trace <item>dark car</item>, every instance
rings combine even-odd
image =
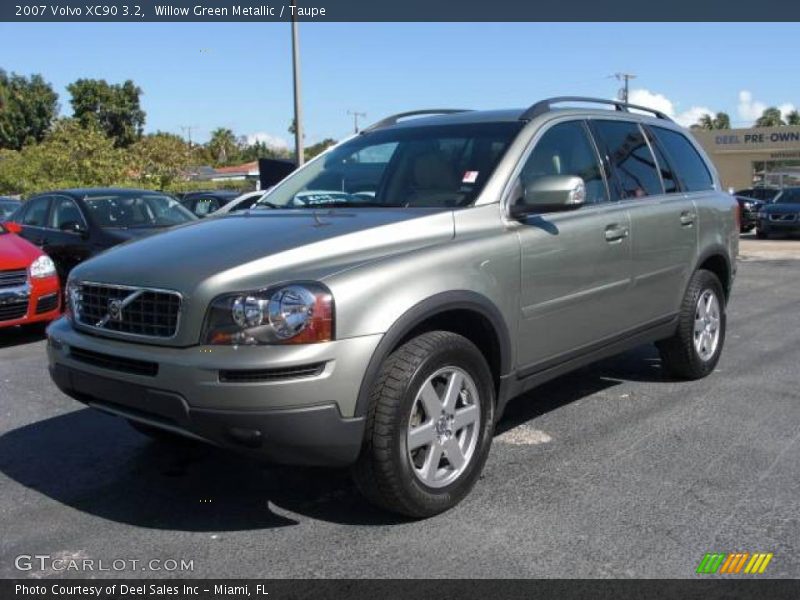
[[[739,196],[756,199],[766,203],[771,202],[776,197],[780,190],[776,188],[762,187],[757,187],[753,188],[748,188],[733,192],[735,196]]]
[[[751,231],[756,227],[758,210],[766,203],[753,197],[735,196],[736,201],[739,205],[740,213],[740,232],[745,233]]]
[[[7,220],[18,224],[21,228],[20,235],[44,250],[55,262],[62,283],[71,269],[84,260],[104,250],[123,242],[148,235],[173,226],[197,220],[195,216],[172,197],[158,192],[132,189],[96,189],[59,190],[36,195],[24,203]]]
[[[240,196],[240,192],[227,190],[219,190],[215,191],[186,193],[183,197],[180,202],[194,214],[201,218],[205,217],[218,210],[236,198]]]
[[[756,234],[759,239],[765,239],[774,233],[800,233],[800,187],[786,188],[779,193],[771,203],[762,205],[757,213],[757,227]]]
[[[5,197],[0,197],[0,221],[6,220],[12,214],[17,210],[18,210],[21,205],[20,201]]]

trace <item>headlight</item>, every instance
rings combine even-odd
[[[49,277],[56,275],[56,270],[53,262],[48,255],[42,255],[35,260],[29,267],[30,278],[37,279]]]
[[[264,290],[220,296],[212,302],[208,312],[201,343],[220,345],[295,344],[324,342],[333,340],[333,300],[330,291],[318,284],[294,284]]]

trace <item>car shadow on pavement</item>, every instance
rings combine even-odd
[[[0,329],[0,349],[15,346],[33,343],[41,341],[46,338],[45,331],[45,325],[41,324],[31,324],[33,325],[11,327]]]
[[[86,408],[19,427],[0,436],[0,471],[11,479],[72,508],[102,518],[139,527],[183,531],[230,531],[268,529],[298,524],[297,515],[335,523],[365,525],[395,525],[409,520],[377,509],[363,499],[352,484],[347,470],[304,468],[270,465],[194,441],[171,443],[153,441],[130,428],[122,419]],[[524,397],[512,401],[497,428],[497,434],[626,380],[660,380],[656,352],[646,347],[593,365],[538,387]]]

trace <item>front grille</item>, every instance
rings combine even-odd
[[[58,294],[54,293],[46,296],[44,296],[38,299],[36,307],[36,314],[40,314],[48,312],[55,310],[58,306]]]
[[[785,214],[770,214],[770,221],[780,221],[787,222],[796,221],[797,215],[790,213]]]
[[[219,378],[220,382],[233,383],[242,383],[268,381],[273,381],[317,376],[323,372],[326,363],[315,363],[313,364],[291,367],[268,369],[226,370],[219,371]]]
[[[118,333],[158,338],[171,338],[176,334],[181,306],[181,296],[175,292],[89,283],[81,283],[78,289],[75,311],[79,322],[84,325]],[[113,315],[112,304],[116,301],[116,305],[121,305],[117,314]]]
[[[140,375],[151,376],[156,376],[158,372],[158,364],[153,362],[144,361],[116,356],[92,351],[75,347],[70,347],[69,354],[72,359],[87,364],[116,371]]]
[[[25,300],[12,302],[8,303],[0,304],[0,321],[9,321],[19,319],[26,315],[28,307],[28,301],[26,298]]]
[[[27,281],[27,271],[24,269],[20,270],[16,270],[0,271],[0,288],[18,287],[24,285]]]

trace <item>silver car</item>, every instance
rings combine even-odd
[[[390,510],[420,518],[454,507],[476,483],[489,451],[495,425],[509,400],[541,383],[593,361],[640,344],[657,343],[665,370],[678,378],[697,379],[714,371],[725,340],[726,306],[734,276],[738,244],[737,203],[722,190],[713,166],[689,134],[662,114],[622,103],[580,98],[558,98],[539,102],[524,111],[417,111],[388,118],[325,152],[269,191],[251,211],[188,225],[111,250],[75,268],[68,283],[69,314],[49,327],[49,369],[58,387],[81,402],[124,418],[149,435],[184,435],[289,464],[352,466],[356,484],[370,500]]]

